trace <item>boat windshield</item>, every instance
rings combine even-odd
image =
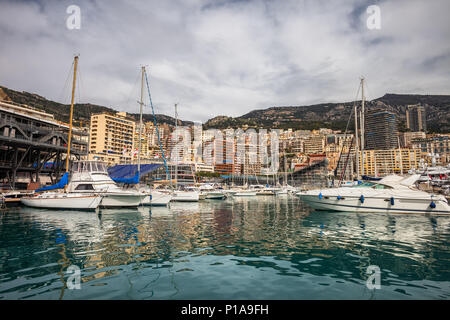
[[[107,172],[107,168],[105,163],[97,161],[82,161],[80,162],[75,162],[72,166],[72,171],[75,172]]]
[[[376,183],[368,182],[364,182],[362,183],[351,187],[354,188],[364,188],[381,189],[391,189],[393,188],[386,185]]]

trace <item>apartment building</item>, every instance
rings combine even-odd
[[[303,150],[305,154],[310,154],[323,153],[325,150],[325,136],[321,135],[313,135],[303,140]]]
[[[135,124],[134,119],[129,118],[125,112],[119,112],[115,114],[105,113],[91,115],[90,127],[89,156],[87,157],[91,160],[95,159],[104,161],[110,164],[116,164],[130,162],[135,151],[136,148],[134,144]]]
[[[407,128],[414,132],[421,131],[426,131],[426,118],[425,107],[419,104],[415,104],[417,105],[408,105],[406,111],[406,122]]]
[[[359,152],[359,172],[364,172],[365,175],[373,176],[377,177],[392,174],[404,174],[413,168],[418,168],[420,164],[421,154],[420,150],[416,149],[404,149],[364,150],[364,171],[361,170],[363,160],[361,156],[361,152]]]

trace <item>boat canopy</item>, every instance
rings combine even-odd
[[[59,182],[53,185],[44,187],[39,189],[36,189],[35,192],[38,192],[52,190],[60,189],[64,188],[65,184],[66,186],[68,182],[68,172],[66,172],[59,181]]]
[[[163,164],[140,164],[140,175],[137,169],[137,165],[116,165],[108,168],[108,173],[112,180],[118,183],[138,184],[139,182],[140,176],[143,176],[163,166]]]

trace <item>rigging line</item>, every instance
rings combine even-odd
[[[137,88],[137,84],[141,76],[141,72],[140,71],[137,75],[136,79],[131,87],[130,91],[128,95],[128,96],[125,101],[125,105],[129,105],[131,100],[131,97],[134,96],[138,96],[134,94],[133,95],[134,88],[135,90]]]
[[[167,165],[166,160],[163,149],[161,143],[160,139],[159,130],[157,126],[156,115],[155,117],[154,109],[151,97],[151,95],[149,87],[148,79],[146,70],[144,68],[144,73],[149,97],[150,105],[151,107],[154,120],[154,123],[158,139],[158,141],[160,148],[167,175],[169,176],[169,173]]]
[[[72,71],[74,66],[74,62],[72,62],[72,64],[67,74],[67,75],[64,86],[59,96],[57,101],[61,101],[64,104],[66,104],[68,93],[64,98],[65,93],[67,90],[69,82],[70,77],[73,73]]]
[[[78,104],[82,103],[81,102],[81,81],[80,76],[81,74],[80,65],[78,62],[77,71],[77,86],[78,90],[76,91],[78,95],[77,97],[78,101]]]

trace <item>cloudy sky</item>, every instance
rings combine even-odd
[[[355,97],[361,75],[367,79],[367,99],[373,99],[387,93],[450,94],[450,23],[448,19],[450,0],[419,1],[415,0],[345,0],[341,1],[329,0],[237,0],[99,1],[10,1],[0,0],[0,84],[12,89],[37,93],[49,99],[69,103],[70,87],[67,81],[74,54],[80,54],[80,78],[77,101],[103,105],[130,112],[138,112],[140,65],[147,65],[153,103],[157,113],[174,114],[174,103],[179,103],[179,115],[184,120],[204,121],[218,115],[239,116],[252,110],[283,105],[301,105],[326,102],[352,101]],[[74,4],[81,8],[81,29],[72,31],[66,27],[67,7]],[[369,5],[379,5],[381,16],[381,29],[370,30],[366,24],[370,15],[366,11]]]

